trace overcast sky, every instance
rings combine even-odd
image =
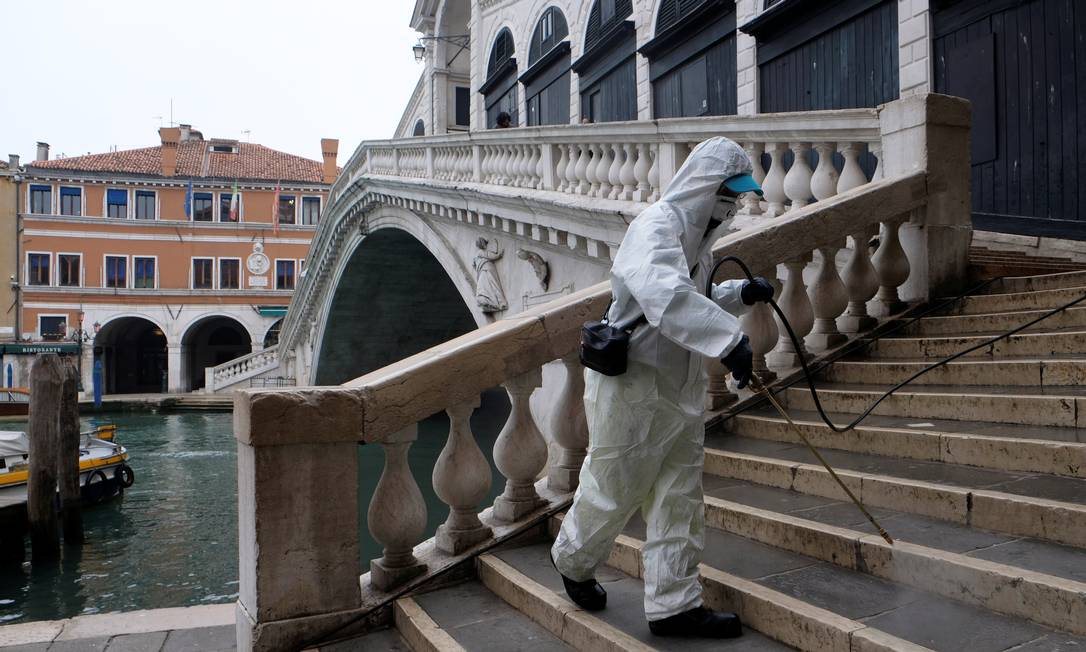
[[[35,0],[3,3],[0,36],[5,65],[0,80],[0,156],[20,154],[24,163],[34,159],[36,141],[49,142],[52,157],[158,145],[158,127],[168,126],[172,97],[174,122],[190,123],[207,137],[235,138],[320,160],[320,137],[340,138],[339,164],[345,163],[361,139],[390,138],[422,70],[410,51],[418,35],[408,26],[414,0],[72,0]]]

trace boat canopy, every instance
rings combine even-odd
[[[28,454],[29,449],[29,441],[25,432],[13,431],[0,431],[0,457]]]

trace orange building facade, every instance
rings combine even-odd
[[[24,167],[19,191],[19,288],[21,352],[29,354],[52,345],[79,356],[85,392],[92,391],[95,365],[101,369],[103,394],[201,390],[207,369],[277,343],[278,326],[305,267],[305,257],[335,176],[338,140],[322,139],[323,161],[315,161],[236,140],[206,139],[186,125],[160,129],[161,145],[141,149],[48,160],[48,145],[39,144],[38,160]],[[4,363],[18,380],[25,379],[32,355],[13,356],[9,345]]]

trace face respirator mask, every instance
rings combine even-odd
[[[738,198],[732,197],[722,197],[715,203],[708,227],[708,231],[712,231],[717,229],[722,224],[730,222],[735,216],[738,210]]]

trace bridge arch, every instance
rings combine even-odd
[[[321,330],[314,337],[310,382],[314,384],[339,384],[473,330],[489,321],[476,305],[470,272],[439,234],[424,225],[424,220],[408,211],[385,207],[368,220],[365,233],[359,233],[343,248],[351,254],[342,257],[333,278],[332,288],[317,320]]]

